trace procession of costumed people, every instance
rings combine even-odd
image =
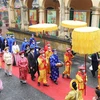
[[[25,38],[21,45],[21,47],[18,45],[14,36],[6,35],[8,36],[4,39],[1,34],[0,37],[0,46],[1,52],[0,52],[2,56],[2,61],[4,61],[5,65],[5,75],[10,76],[12,76],[12,66],[15,67],[19,67],[19,77],[20,81],[22,84],[26,84],[27,82],[27,74],[29,73],[31,77],[31,80],[34,81],[37,79],[37,85],[40,86],[43,84],[43,86],[49,87],[48,81],[48,77],[50,77],[51,81],[56,85],[58,85],[59,71],[60,67],[65,67],[65,68],[62,74],[62,78],[65,78],[70,79],[71,70],[73,55],[71,48],[66,48],[66,50],[64,54],[64,62],[62,62],[59,58],[58,53],[56,49],[52,49],[50,42],[47,42],[44,47],[45,48],[41,48],[36,41],[34,37],[34,34],[32,34],[32,36],[29,41]],[[83,100],[83,97],[85,93],[86,86],[87,80],[87,76],[85,71],[85,67],[84,65],[77,68],[79,69],[78,72],[76,74],[76,79],[70,83],[71,87],[71,91],[66,95],[65,100]],[[100,89],[100,66],[99,64],[98,73],[98,89]],[[3,90],[3,83],[0,79],[0,91]],[[92,75],[94,76],[95,75],[94,72],[96,71],[92,71]],[[2,65],[0,62],[0,67],[1,69]],[[68,98],[73,98],[71,99],[66,99]],[[37,72],[37,76],[36,74]],[[97,68],[96,69],[97,71]]]

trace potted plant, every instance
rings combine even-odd
[[[2,30],[1,28],[3,24],[1,20],[0,21],[0,32],[1,34]]]

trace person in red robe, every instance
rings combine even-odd
[[[50,42],[46,42],[46,44],[44,48],[45,52],[49,49],[47,48],[50,47],[52,51],[51,45]]]
[[[22,83],[26,83],[28,70],[28,61],[26,57],[24,57],[24,51],[22,51],[19,53],[21,57],[19,60],[19,74],[20,82]]]
[[[67,48],[65,53],[64,56],[65,68],[65,69],[62,75],[62,77],[63,79],[66,74],[67,76],[67,78],[70,79],[70,75],[72,62],[73,55],[71,51],[71,48]]]

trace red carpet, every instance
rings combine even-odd
[[[40,87],[37,85],[37,79],[36,77],[36,81],[31,81],[30,75],[28,75],[27,83],[33,87],[37,89],[45,94],[49,96],[55,100],[64,100],[64,99],[66,95],[70,90],[69,86],[70,80],[68,79],[62,79],[60,75],[60,78],[58,80],[58,85],[55,85],[48,77],[48,84],[51,86],[47,87],[42,86],[42,83]],[[94,95],[94,89],[87,86],[87,90],[86,94],[87,93],[85,97],[84,95],[84,100],[92,100],[92,99]],[[18,67],[13,67],[13,74],[17,77],[19,77],[19,72]],[[4,64],[3,65],[4,67]]]

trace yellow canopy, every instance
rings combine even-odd
[[[57,25],[55,24],[50,24],[44,23],[42,24],[38,24],[29,26],[29,31],[36,32],[51,31],[54,31],[58,29]]]
[[[85,22],[79,21],[69,20],[66,20],[62,21],[61,25],[64,27],[71,29],[82,27],[86,27],[87,25],[87,23]]]
[[[99,28],[93,27],[81,27],[83,28],[78,28],[74,29],[74,31],[72,33],[72,49],[76,52],[82,54],[92,54],[97,52],[100,51],[100,32]]]

